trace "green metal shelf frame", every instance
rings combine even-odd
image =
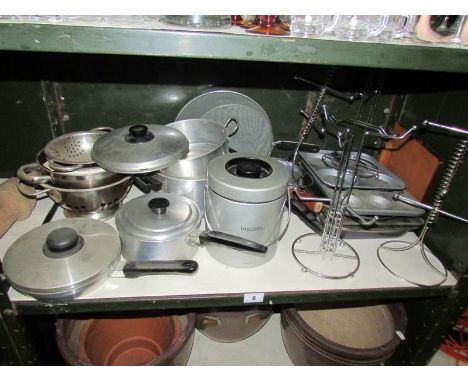
[[[49,303],[45,302],[31,301],[12,302],[16,314],[22,315],[55,314],[137,311],[165,309],[191,309],[236,306],[248,306],[244,302],[244,294],[238,293],[230,293],[226,294],[173,296],[156,297],[136,297],[104,299],[79,299],[70,301]],[[446,286],[430,288],[403,288],[356,290],[351,290],[284,292],[265,293],[262,305],[279,305],[292,304],[337,302],[342,303],[355,301],[396,300],[418,298],[446,297],[453,293],[453,287]]]
[[[468,49],[420,43],[385,43],[355,42],[287,37],[257,36],[229,33],[212,33],[154,30],[130,28],[94,27],[41,24],[0,23],[0,51],[127,55],[269,62],[345,66],[422,71],[468,73]],[[460,283],[455,287],[393,289],[389,290],[333,291],[321,293],[302,293],[288,292],[265,294],[265,301],[275,305],[295,303],[348,302],[359,300],[368,301],[385,299],[411,301],[417,301],[417,308],[431,317],[427,324],[438,323],[436,328],[429,330],[424,323],[418,332],[413,334],[410,341],[399,348],[393,364],[424,364],[434,352],[450,326],[460,308],[466,304],[467,286],[466,282],[468,275],[464,274]],[[161,309],[214,307],[243,305],[243,294],[192,296],[174,296],[166,298],[151,298],[99,300],[76,300],[69,302],[51,304],[32,301],[10,303],[6,291],[0,290],[0,333],[9,337],[4,346],[9,358],[7,362],[13,364],[37,364],[37,358],[27,338],[21,319],[23,315],[33,315],[148,310]]]
[[[429,43],[388,43],[344,41],[290,37],[256,36],[233,33],[226,33],[156,30],[146,29],[19,23],[0,23],[0,50],[13,51],[129,55],[192,58],[236,60],[350,66],[373,68],[400,69],[468,73],[468,48],[443,46]]]

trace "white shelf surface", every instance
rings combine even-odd
[[[289,227],[284,237],[279,243],[275,256],[267,263],[255,268],[236,268],[225,265],[214,259],[203,246],[199,248],[194,258],[200,265],[195,275],[153,275],[127,280],[120,271],[116,271],[98,287],[84,292],[78,299],[83,301],[100,299],[142,298],[157,299],[168,298],[180,299],[200,296],[204,297],[251,293],[265,293],[265,303],[274,303],[268,299],[268,293],[314,293],[396,289],[420,288],[398,278],[388,272],[378,261],[376,250],[381,243],[391,239],[379,235],[347,240],[359,254],[361,261],[360,268],[354,276],[340,280],[324,279],[303,271],[292,255],[291,246],[294,240],[301,235],[312,231],[294,215],[292,215]],[[51,199],[45,198],[38,201],[36,208],[29,219],[15,223],[0,241],[0,260],[6,251],[13,242],[22,235],[41,224],[52,204]],[[404,269],[426,283],[436,282],[438,276],[418,257],[395,256],[391,263],[400,269]],[[35,301],[32,297],[24,295],[11,288],[8,295],[12,302]],[[455,286],[456,280],[451,274],[441,286]],[[133,187],[126,201],[142,194],[136,187]],[[413,241],[416,236],[412,233],[406,233],[400,239]],[[60,207],[53,220],[65,218]],[[114,218],[106,221],[115,228]]]

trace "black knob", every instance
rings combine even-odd
[[[238,163],[237,168],[237,175],[242,177],[251,178],[260,178],[261,174],[262,167],[257,163],[254,161],[247,159],[243,161]]]
[[[129,133],[125,135],[125,141],[130,142],[128,143],[136,144],[145,143],[150,141],[154,138],[154,134],[150,131],[149,132],[148,126],[144,125],[134,125],[128,128]]]
[[[67,251],[77,245],[79,238],[78,233],[73,229],[66,227],[62,227],[64,228],[59,228],[49,233],[46,239],[46,244],[49,250],[57,252]]]
[[[66,227],[62,227],[54,230],[47,235],[46,240],[44,244],[42,249],[44,254],[48,257],[58,259],[64,258],[72,255],[80,251],[84,245],[84,239],[74,229]]]
[[[148,207],[155,213],[159,215],[167,213],[166,212],[166,211],[170,204],[169,200],[165,198],[152,198],[148,203]]]
[[[129,128],[129,132],[132,137],[137,138],[142,138],[146,136],[148,129],[148,127],[144,125],[134,125]]]

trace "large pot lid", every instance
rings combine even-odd
[[[184,240],[192,231],[198,227],[201,219],[201,215],[199,209],[193,201],[181,195],[160,192],[138,197],[131,200],[124,205],[117,214],[115,220],[116,226],[120,234],[136,239],[153,242],[160,242],[178,239]]]
[[[10,284],[19,291],[41,300],[53,301],[73,299],[86,289],[108,276],[113,270],[116,263],[120,258],[120,240],[117,232],[111,226],[104,222],[88,218],[68,218],[54,221],[40,226],[28,232],[15,241],[8,249],[3,259],[3,270]]]
[[[262,203],[275,200],[285,195],[287,191],[289,176],[287,169],[278,161],[269,157],[261,156],[253,156],[243,153],[230,153],[215,158],[208,164],[208,185],[211,190],[228,199],[235,201],[249,203]]]
[[[98,165],[107,170],[112,172],[130,174],[146,173],[156,171],[167,167],[175,161],[187,154],[189,146],[187,138],[179,131],[173,128],[161,125],[148,124],[146,125],[136,125],[117,129],[102,136],[95,143],[92,149],[91,155],[93,159]]]

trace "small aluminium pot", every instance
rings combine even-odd
[[[264,264],[272,258],[276,250],[276,244],[280,234],[282,216],[285,209],[288,189],[289,175],[287,169],[280,163],[272,158],[260,156],[247,156],[241,153],[231,153],[218,157],[211,161],[208,167],[208,186],[206,198],[206,221],[210,229],[217,230],[258,242],[269,247],[267,256],[261,257],[245,253],[234,256],[219,247],[212,247],[208,248],[210,254],[219,261],[228,265],[236,267],[254,267]]]
[[[189,260],[193,258],[199,246],[209,242],[213,242],[260,253],[265,253],[268,248],[255,242],[219,232],[200,231],[201,215],[199,209],[193,201],[180,195],[165,193],[156,193],[135,198],[126,203],[116,215],[115,223],[121,239],[123,257],[129,262],[160,260]]]
[[[241,341],[251,336],[261,329],[268,321],[273,313],[273,309],[268,306],[253,306],[246,309],[244,308],[240,309],[237,307],[217,309],[211,309],[205,312],[197,312],[196,328],[205,335],[215,341],[224,343]]]

